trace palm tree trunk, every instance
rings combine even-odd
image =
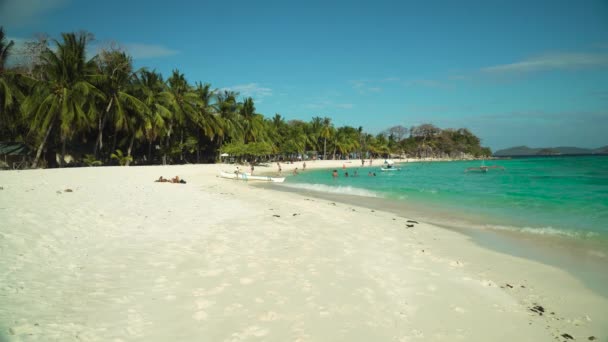
[[[106,109],[99,118],[98,121],[98,136],[95,145],[94,150],[94,154],[97,159],[98,156],[98,152],[103,146],[102,138],[103,134],[103,130],[104,128],[107,115],[109,112],[113,103],[114,97],[111,97],[110,101]]]
[[[114,153],[116,150],[117,139],[118,131],[115,131],[113,138],[112,147],[110,151],[110,153]]]
[[[66,138],[62,138],[62,145],[61,150],[59,163],[59,167],[62,168],[64,165],[65,158],[66,144]]]
[[[127,152],[127,157],[130,157],[131,155],[132,148],[134,143],[135,135],[136,134],[133,134],[130,141]],[[129,166],[130,164],[130,158],[127,158],[125,165],[125,166]]]
[[[182,129],[180,133],[180,160],[183,164],[184,160],[183,144],[184,138],[184,130]]]
[[[148,163],[152,163],[151,155],[152,153],[152,141],[148,141]]]
[[[326,150],[326,140],[328,139],[324,138],[324,149],[323,160],[326,160],[327,159]]]
[[[42,151],[43,150],[51,131],[53,127],[54,122],[51,122],[46,132],[42,142],[40,144],[37,150],[36,156],[32,165],[32,168],[37,168],[37,167]]]

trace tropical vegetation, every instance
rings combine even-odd
[[[63,167],[69,159],[71,165],[97,166],[101,165],[158,164],[215,162],[227,155],[238,160],[257,160],[311,158],[363,158],[393,155],[406,155],[410,157],[477,157],[490,155],[489,149],[480,147],[480,139],[466,129],[441,129],[429,123],[411,127],[395,126],[375,135],[365,132],[362,127],[336,126],[328,116],[314,116],[310,121],[287,120],[280,114],[268,117],[258,113],[253,99],[229,90],[214,90],[209,83],[191,82],[176,68],[167,79],[157,71],[144,68],[135,70],[131,56],[117,48],[107,48],[90,58],[87,53],[93,35],[84,32],[64,33],[59,40],[45,39],[29,43],[14,61],[15,43],[7,40],[4,31],[0,26],[0,142],[20,142],[30,148],[29,167]]]

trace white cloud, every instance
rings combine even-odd
[[[427,79],[415,79],[413,80],[409,80],[404,82],[405,85],[410,86],[420,86],[432,88],[441,88],[446,89],[452,87],[447,83],[442,81]]]
[[[376,93],[382,91],[382,88],[377,86],[369,86],[372,81],[362,80],[354,80],[349,82],[354,90],[355,89],[358,93],[363,94],[369,93],[372,92]]]
[[[67,4],[70,0],[2,0],[0,3],[0,23],[9,27],[14,26],[23,26],[28,25],[31,21],[39,15],[47,11],[62,7]]]
[[[347,109],[351,109],[355,106],[353,104],[349,103],[344,103],[342,104],[337,104],[336,107],[338,108]]]
[[[331,109],[352,109],[355,105],[351,103],[335,103],[331,101],[327,100],[323,100],[318,102],[317,102],[306,105],[307,108],[316,110]]]
[[[484,72],[491,73],[522,73],[547,70],[562,69],[572,69],[598,67],[608,67],[608,54],[602,53],[552,53],[526,59],[522,61],[514,63],[487,67],[480,69]]]
[[[135,59],[140,59],[155,58],[166,57],[175,55],[179,53],[179,51],[171,49],[161,45],[152,44],[134,43],[126,43],[122,45],[126,51]]]
[[[272,96],[272,89],[270,88],[260,86],[258,83],[250,83],[246,84],[237,85],[220,89],[220,91],[226,90],[233,91],[237,92],[243,96],[248,97],[260,98],[270,96]]]

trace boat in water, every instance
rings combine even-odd
[[[393,165],[395,164],[393,160],[389,159],[386,159],[383,164],[380,170],[385,172],[388,171],[399,171],[402,169]]]
[[[281,183],[285,181],[285,177],[258,176],[254,176],[247,173],[225,172],[221,171],[219,176],[222,178],[232,179],[239,180],[251,180],[264,181]]]
[[[473,172],[486,173],[491,169],[498,169],[502,171],[503,171],[506,169],[502,166],[497,165],[487,166],[482,162],[482,165],[478,167],[470,167],[466,169],[465,168],[465,173],[469,172]]]

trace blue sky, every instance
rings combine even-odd
[[[41,32],[57,37],[60,33],[84,29],[95,34],[97,47],[115,42],[133,54],[136,65],[154,68],[167,75],[176,67],[191,81],[209,82],[215,88],[230,88],[255,99],[258,112],[270,116],[279,113],[290,119],[309,119],[313,116],[330,116],[337,125],[363,126],[369,132],[376,133],[392,125],[408,126],[430,122],[442,127],[468,127],[481,138],[484,144],[496,149],[517,145],[540,146],[573,145],[592,148],[608,144],[608,1],[558,1],[271,1],[174,1],[2,0],[0,4],[0,21],[11,38],[20,41]]]

